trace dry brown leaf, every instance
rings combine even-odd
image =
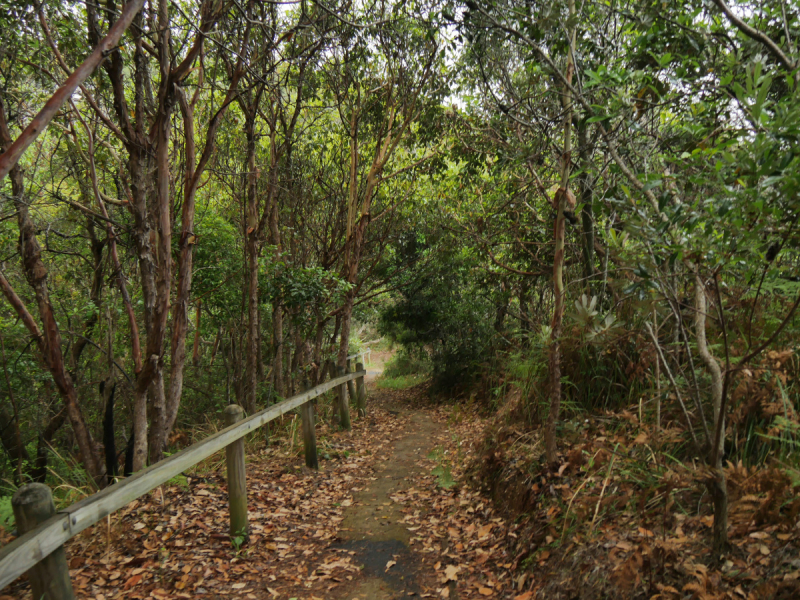
[[[444,582],[451,581],[458,581],[458,572],[460,571],[460,567],[453,565],[449,565],[445,567]]]

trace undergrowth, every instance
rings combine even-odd
[[[376,386],[380,389],[402,390],[410,388],[422,383],[430,377],[431,369],[431,364],[426,355],[403,348],[386,362],[383,373],[376,379]]]

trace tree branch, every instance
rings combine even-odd
[[[751,26],[735,15],[727,5],[724,0],[712,0],[731,23],[738,29],[748,37],[763,44],[783,66],[790,71],[795,69],[797,65],[791,61],[788,57],[769,36]]]
[[[107,34],[90,55],[66,80],[62,87],[58,89],[20,135],[0,157],[0,181],[4,178],[17,163],[27,148],[45,129],[64,103],[70,98],[75,91],[94,71],[111,51],[115,51],[120,38],[135,16],[143,7],[145,0],[131,0],[124,8],[119,20],[114,24]]]

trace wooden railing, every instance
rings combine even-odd
[[[363,357],[366,359],[366,364],[371,364],[371,348],[367,348],[367,349],[361,352],[347,356],[347,360],[349,361],[356,358]]]
[[[0,590],[27,571],[35,599],[61,600],[74,598],[63,543],[105,517],[224,448],[226,453],[229,505],[231,516],[230,535],[246,534],[248,527],[243,436],[299,406],[303,425],[305,460],[307,466],[318,469],[313,399],[332,389],[337,388],[336,403],[340,426],[349,429],[350,423],[346,386],[355,380],[358,391],[349,393],[361,412],[365,401],[364,372],[362,364],[358,362],[356,372],[345,374],[294,396],[246,418],[243,409],[237,405],[229,405],[224,412],[227,428],[85,499],[57,512],[54,507],[51,492],[47,486],[35,483],[24,485],[13,496],[12,503],[20,536],[0,550]]]

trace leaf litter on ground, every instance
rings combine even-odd
[[[248,487],[251,529],[248,541],[229,538],[224,471],[216,469],[158,489],[75,538],[66,546],[78,598],[276,598],[319,599],[338,598],[361,573],[354,552],[335,547],[344,510],[352,503],[352,495],[374,480],[373,464],[403,435],[408,421],[391,408],[401,402],[413,410],[424,410],[439,426],[434,451],[417,459],[418,469],[390,499],[401,507],[402,521],[411,534],[410,547],[422,566],[418,575],[422,597],[515,599],[583,597],[733,599],[800,598],[800,505],[794,483],[778,465],[755,469],[729,464],[731,552],[720,561],[710,559],[708,548],[713,517],[701,501],[704,493],[701,470],[691,464],[657,459],[652,445],[678,442],[682,432],[670,428],[655,433],[629,411],[583,419],[563,438],[560,464],[544,466],[538,433],[512,425],[503,413],[491,419],[457,405],[430,405],[425,384],[406,391],[382,391],[371,405],[368,419],[354,421],[353,433],[330,433],[323,425],[319,435],[332,459],[323,462],[319,474],[306,470],[298,453],[283,441],[248,457]],[[20,594],[27,585],[17,582],[11,590]]]

